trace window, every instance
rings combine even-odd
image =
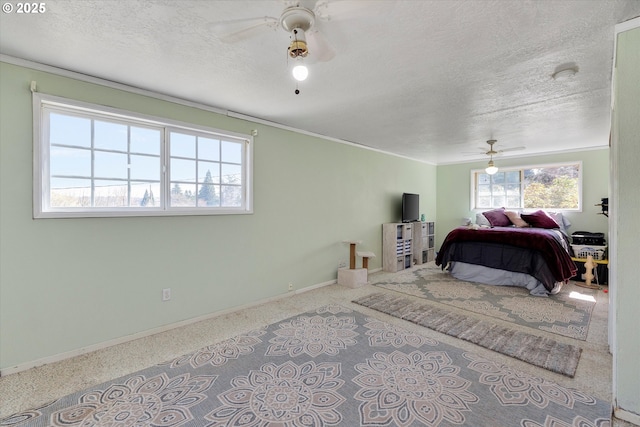
[[[34,127],[35,131],[34,170],[34,217],[132,216],[155,215],[199,215],[251,213],[251,137],[107,108],[34,93]]]
[[[482,170],[471,171],[472,209],[489,209],[502,207],[514,209],[532,209],[581,210],[581,180],[582,166],[580,162],[566,164],[558,164],[517,168],[502,168],[495,175],[489,175]]]

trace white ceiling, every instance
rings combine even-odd
[[[307,62],[311,76],[299,85],[300,95],[293,94],[296,85],[287,68],[288,33],[281,29],[265,29],[252,37],[233,42],[221,41],[215,23],[266,16],[277,17],[294,2],[279,0],[247,1],[163,0],[59,0],[46,2],[46,12],[36,15],[5,13],[0,14],[0,53],[93,76],[197,102],[276,123],[437,164],[444,164],[485,158],[480,149],[487,139],[497,138],[496,149],[523,146],[527,149],[503,154],[519,156],[607,146],[609,137],[611,76],[614,40],[614,25],[640,15],[640,0],[553,0],[398,1],[300,0],[299,5],[324,10],[330,19],[317,19],[317,27],[337,53],[329,62],[318,62],[311,47]],[[555,80],[550,75],[564,66],[576,66],[580,72],[565,81]],[[476,152],[480,155],[463,156],[464,152]]]

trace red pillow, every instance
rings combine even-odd
[[[483,214],[487,219],[492,227],[499,226],[508,226],[513,225],[505,213],[505,208],[500,208],[489,211],[483,212]]]
[[[550,216],[545,212],[539,209],[538,211],[528,214],[521,213],[521,218],[532,226],[532,227],[549,229],[560,228],[559,224]]]

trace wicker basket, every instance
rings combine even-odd
[[[575,245],[573,244],[571,245],[575,258],[586,259],[588,255],[592,256],[594,260],[602,260],[606,259],[606,252],[607,246],[585,245]]]

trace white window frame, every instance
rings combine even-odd
[[[43,218],[116,217],[204,215],[253,214],[253,137],[249,135],[226,131],[179,121],[124,110],[35,92],[33,98],[33,213],[34,219]],[[49,131],[45,115],[50,109],[72,114],[74,112],[100,120],[113,120],[141,127],[151,127],[161,130],[161,138],[160,161],[161,165],[159,206],[153,207],[51,207],[49,203],[50,191],[50,183],[49,156],[50,150]],[[241,195],[242,205],[238,207],[170,207],[171,186],[170,161],[168,135],[171,130],[190,134],[207,135],[213,138],[243,143],[241,171],[242,176]]]
[[[515,208],[509,208],[517,211],[543,209],[556,212],[582,212],[583,190],[582,192],[583,170],[583,166],[582,161],[566,161],[566,162],[542,164],[538,164],[509,167],[500,167],[499,172],[514,171],[522,171],[527,169],[544,168],[549,168],[572,165],[579,165],[578,184],[578,207],[571,209],[549,208],[538,207],[536,208],[527,208],[523,207],[524,187],[524,183],[521,179],[521,207]],[[472,169],[470,172],[470,211],[484,211],[498,208],[501,206],[488,208],[476,206],[476,199],[477,185],[476,174],[481,173],[485,173],[485,169]]]

